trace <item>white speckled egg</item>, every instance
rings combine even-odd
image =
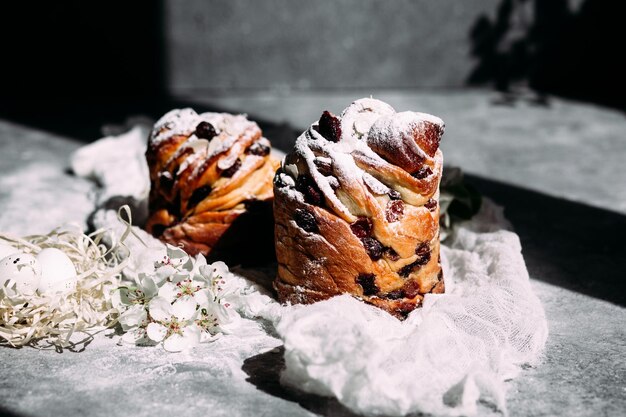
[[[13,288],[15,285],[15,290],[20,293],[27,295],[31,295],[35,293],[40,283],[41,273],[41,268],[37,259],[33,255],[18,252],[3,258],[0,262],[0,284],[4,287]]]
[[[76,270],[73,263],[67,255],[59,249],[53,248],[45,248],[36,256],[41,266],[41,280],[39,284],[38,290],[41,295],[47,295],[60,292],[69,292],[75,290],[77,281]]]
[[[20,252],[18,249],[8,244],[4,243],[0,243],[0,259],[2,259],[6,257],[7,256]]]

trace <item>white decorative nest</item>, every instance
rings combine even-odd
[[[80,226],[72,225],[60,227],[45,235],[34,235],[21,238],[0,233],[0,243],[5,243],[24,253],[35,256],[45,248],[56,248],[65,253],[74,264],[77,274],[77,286],[69,292],[42,295],[35,293],[31,295],[19,294],[0,285],[0,344],[18,347],[28,345],[42,347],[67,348],[86,342],[92,338],[88,331],[110,327],[116,323],[117,311],[111,304],[112,293],[119,285],[122,270],[126,263],[123,241],[130,230],[130,224],[124,220],[128,227],[126,232],[117,243],[113,241],[108,249],[102,240],[110,237],[105,229],[101,229],[89,234],[84,234]],[[71,340],[72,335],[83,332],[84,336],[77,342]],[[129,216],[131,212],[126,208],[121,208]]]

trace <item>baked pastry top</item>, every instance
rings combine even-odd
[[[443,293],[444,285],[439,256],[439,187],[443,161],[439,143],[444,131],[444,122],[435,116],[414,112],[398,112],[382,101],[366,98],[354,102],[337,117],[327,112],[297,139],[294,150],[286,156],[274,182],[274,205],[276,250],[279,267],[274,285],[282,302],[309,303],[343,293],[350,293],[401,318],[420,304],[425,293]]]
[[[202,253],[212,259],[239,261],[250,260],[249,256],[262,258],[273,253],[271,249],[272,229],[271,203],[273,195],[272,179],[279,162],[270,155],[271,149],[270,142],[264,137],[258,125],[244,116],[225,113],[207,113],[197,114],[193,109],[173,110],[166,114],[156,123],[150,136],[146,156],[150,171],[151,187],[149,202],[150,217],[146,225],[147,230],[165,242],[181,246],[190,254]]]

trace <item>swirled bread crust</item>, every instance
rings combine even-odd
[[[259,126],[242,115],[233,115],[225,113],[208,113],[198,114],[191,109],[171,110],[156,123],[150,136],[146,156],[150,170],[151,188],[149,202],[150,216],[145,228],[164,242],[181,246],[190,254],[202,253],[210,259],[218,259],[230,262],[254,263],[273,257],[271,201],[273,197],[272,180],[279,163],[270,156],[270,143],[262,134]]]
[[[279,267],[274,286],[282,302],[309,303],[325,299],[341,293],[348,293],[403,318],[422,303],[424,294],[445,292],[439,253],[439,186],[442,170],[442,155],[438,144],[444,131],[444,123],[438,117],[416,112],[396,112],[391,106],[378,100],[365,98],[354,102],[337,117],[327,112],[297,139],[294,150],[287,155],[274,180],[274,204],[276,251]]]

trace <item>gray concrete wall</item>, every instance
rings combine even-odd
[[[492,16],[497,8],[498,0],[293,0],[190,0],[184,1],[164,0],[164,12],[167,83],[171,92],[184,94],[227,89],[254,89],[423,88],[462,87],[475,64],[470,58],[469,30],[481,14]]]

